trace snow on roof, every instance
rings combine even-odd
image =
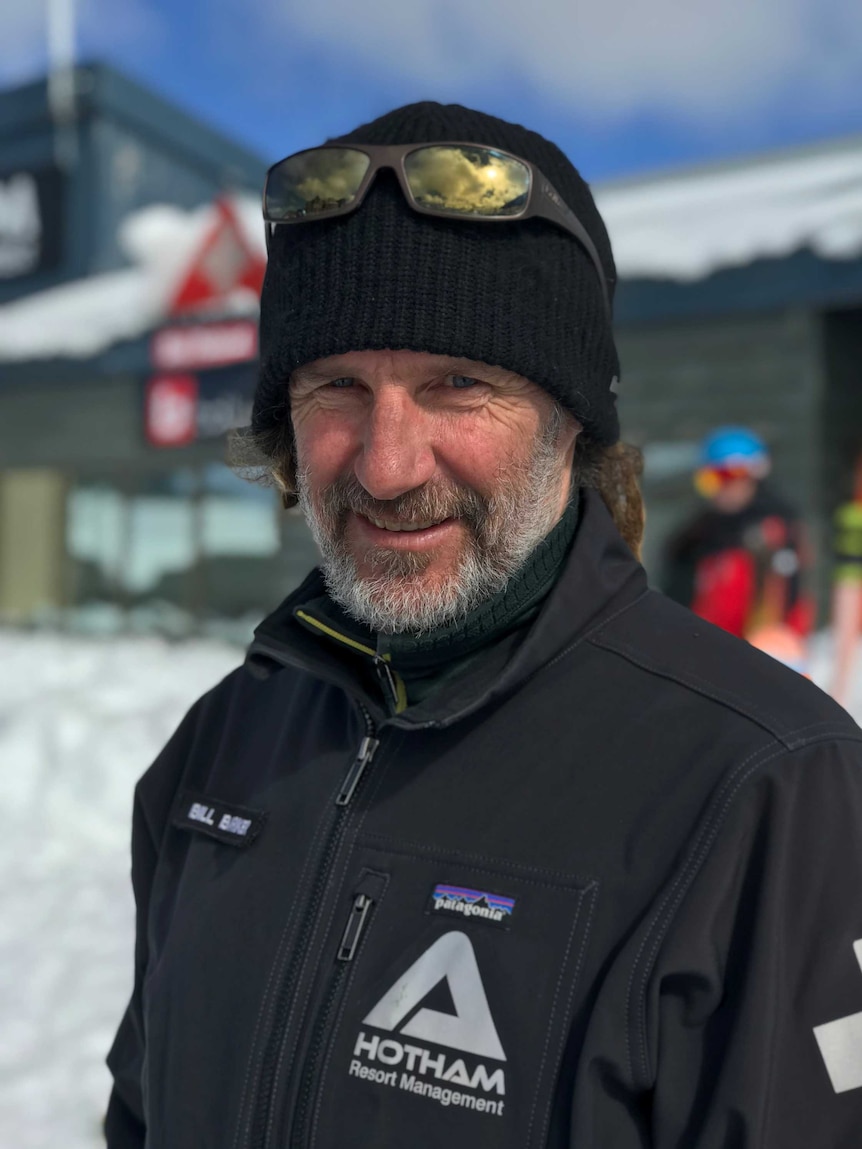
[[[217,217],[215,206],[208,205],[189,211],[163,204],[149,206],[128,216],[120,226],[118,242],[132,264],[128,269],[87,277],[0,306],[0,361],[59,358],[90,358],[120,341],[140,337],[168,318],[168,306],[180,280]],[[250,197],[230,200],[245,240],[253,252],[265,255],[264,234],[259,202]],[[255,314],[258,300],[248,289],[239,289],[226,296],[220,307],[221,314]]]
[[[862,137],[853,140],[731,165],[597,186],[596,198],[611,234],[619,277],[694,281],[723,268],[744,265],[756,259],[784,257],[806,247],[827,260],[862,257]],[[121,340],[139,337],[165,320],[173,290],[216,215],[212,204],[188,212],[172,205],[154,205],[130,215],[121,226],[119,240],[132,265],[129,269],[80,280],[0,306],[0,361],[61,357],[89,358]],[[264,253],[263,228],[258,197],[238,195],[230,201],[244,236],[253,251]],[[224,310],[230,314],[254,314],[257,302],[246,289],[228,296]]]
[[[620,278],[668,278],[687,282],[704,277],[722,268],[744,265],[757,259],[784,257],[806,247],[825,259],[848,259],[862,256],[862,137],[846,144],[815,148],[733,165],[597,187],[595,196],[611,236]]]
[[[158,312],[147,299],[147,279],[140,269],[135,268],[75,281],[0,307],[0,360],[8,361],[58,357],[89,358],[121,340],[135,337],[156,320]]]

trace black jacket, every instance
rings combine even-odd
[[[862,1145],[862,734],[845,713],[805,680],[651,591],[597,497],[589,496],[567,568],[517,651],[481,661],[427,702],[388,718],[369,656],[341,652],[294,622],[292,610],[320,589],[316,574],[260,628],[246,664],[197,703],[138,787],[134,812],[133,877],[139,913],[135,991],[109,1059],[116,1082],[108,1118],[110,1148],[189,1149],[532,1149],[659,1149],[848,1149]]]

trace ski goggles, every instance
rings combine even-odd
[[[698,494],[706,498],[711,498],[727,484],[736,480],[755,477],[750,467],[730,465],[732,466],[710,466],[699,468],[694,475],[694,485]]]
[[[474,222],[509,222],[536,217],[548,220],[572,235],[587,253],[597,273],[606,311],[610,317],[610,296],[604,268],[589,234],[553,186],[531,162],[499,149],[472,143],[444,142],[414,145],[326,145],[298,152],[276,163],[267,172],[262,199],[268,252],[275,226],[322,220],[349,214],[361,205],[377,173],[385,168],[394,172],[410,208],[424,215]]]

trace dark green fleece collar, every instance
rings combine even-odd
[[[472,661],[480,653],[523,627],[534,618],[563,567],[574,537],[578,520],[577,504],[569,505],[557,525],[535,549],[523,567],[498,594],[461,619],[426,635],[378,635],[352,618],[325,594],[296,608],[293,615],[300,623],[322,636],[328,636],[343,648],[384,661],[405,684],[408,704],[423,700],[440,683],[449,679]]]

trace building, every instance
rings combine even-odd
[[[816,588],[822,606],[828,585],[830,513],[850,495],[853,461],[862,448],[862,137],[599,188],[597,198],[612,235],[621,280],[616,311],[622,367],[624,434],[644,448],[648,525],[645,559],[652,575],[658,573],[661,542],[692,500],[690,475],[699,439],[720,423],[746,423],[761,433],[773,449],[775,481],[802,507],[810,527],[816,558]]]
[[[44,82],[0,94],[0,619],[93,627],[198,628],[261,615],[313,564],[314,549],[300,517],[285,513],[271,491],[244,484],[224,465],[224,431],[246,421],[255,380],[257,293],[265,257],[258,199],[265,163],[107,67],[77,68],[75,116],[61,139],[49,114]],[[771,442],[779,484],[803,507],[812,528],[821,600],[827,583],[828,523],[832,509],[847,496],[853,459],[862,447],[862,144],[861,138],[741,162],[599,187],[596,195],[612,233],[620,278],[616,312],[621,356],[624,435],[645,449],[648,514],[646,566],[657,577],[662,540],[693,502],[690,477],[698,442],[706,431],[724,421],[750,424]]]
[[[277,602],[285,585],[312,565],[314,548],[299,517],[284,516],[273,492],[243,483],[224,464],[224,431],[247,420],[256,375],[258,298],[265,260],[259,194],[265,163],[109,68],[96,64],[75,70],[75,116],[58,137],[43,81],[0,94],[0,618],[19,622],[58,621],[89,627],[158,626],[182,632],[211,618],[245,616]]]

